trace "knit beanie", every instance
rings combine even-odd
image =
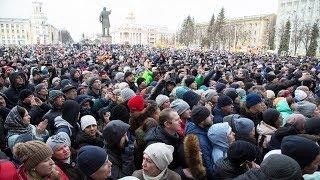
[[[303,131],[305,128],[306,118],[301,114],[293,114],[289,115],[286,119],[286,123],[291,125],[295,127],[295,129],[299,131]]]
[[[159,94],[156,98],[156,102],[158,106],[158,107],[162,106],[165,102],[169,100],[169,97],[165,95],[160,94],[160,96]]]
[[[147,147],[144,151],[144,153],[148,155],[152,160],[158,168],[161,172],[162,171],[169,166],[168,165],[172,162],[173,158],[174,147],[170,145],[168,145],[164,143],[154,143],[147,146]]]
[[[213,98],[211,97],[218,96],[218,94],[216,90],[210,89],[208,90],[206,90],[203,94],[204,97],[206,102],[208,102]]]
[[[139,95],[132,97],[128,102],[128,106],[130,111],[139,111],[139,112],[143,110],[144,108],[144,100],[142,96],[137,96]]]
[[[54,84],[56,82],[62,80],[60,78],[56,77],[52,79],[51,83]]]
[[[270,90],[266,90],[267,97],[268,99],[272,99],[275,98],[275,94],[274,91]]]
[[[250,108],[262,102],[262,100],[260,96],[258,94],[254,93],[251,93],[247,95],[246,98],[246,104],[247,108]]]
[[[38,141],[27,141],[29,142],[21,143],[17,143],[13,148],[13,152],[14,156],[18,158],[20,162],[22,162],[26,170],[30,170],[34,168],[40,163],[44,161],[49,158],[51,158],[53,153],[51,148],[46,144],[44,142]]]
[[[121,90],[120,95],[122,99],[126,102],[130,99],[136,95],[134,91],[132,89],[128,88],[125,88]]]
[[[295,135],[292,135],[284,137],[281,143],[281,150],[282,154],[286,155],[296,160],[302,169],[307,166],[312,162],[313,162],[320,152],[319,146],[314,142],[306,138]]]
[[[235,133],[238,134],[248,135],[252,130],[255,126],[254,127],[254,122],[251,120],[247,118],[237,118],[239,119],[234,119],[234,123]]]
[[[184,101],[188,103],[191,109],[196,105],[197,105],[200,100],[201,96],[200,96],[194,92],[192,91],[186,91],[188,92],[184,93],[183,98]]]
[[[108,159],[108,156],[106,152],[103,148],[96,146],[87,145],[80,148],[77,155],[77,164],[80,169],[86,176],[90,176],[103,166]]]
[[[92,125],[97,125],[96,119],[91,115],[86,115],[82,117],[81,117],[80,121],[81,125],[81,129],[83,130],[89,126]]]
[[[124,76],[124,73],[122,72],[117,72],[115,75],[114,79],[117,81],[119,81],[123,80]]]
[[[305,128],[306,134],[312,134],[316,135],[320,134],[320,118],[312,117],[314,118],[311,118],[306,121]]]
[[[110,118],[108,119],[113,120],[122,120],[124,122],[129,122],[130,117],[130,113],[128,109],[125,105],[120,104],[118,105],[117,105],[110,110]]]
[[[175,91],[175,97],[179,99],[182,99],[184,94],[188,91],[189,91],[187,87],[183,86],[179,86],[175,88],[172,92],[173,94]]]
[[[233,142],[228,149],[227,153],[227,157],[230,162],[239,166],[247,161],[252,162],[250,161],[254,161],[258,156],[258,153],[255,146],[248,142],[242,140],[238,140],[234,142]]]
[[[19,99],[22,101],[31,95],[33,95],[33,92],[32,91],[28,89],[25,89],[21,91],[19,95]]]
[[[41,92],[41,88],[42,90],[45,86],[45,84],[43,83],[41,83],[35,86],[34,94],[35,92],[37,94],[40,90]]]
[[[185,82],[186,87],[188,87],[193,83],[195,82],[195,78],[193,77],[190,77],[186,78],[184,82]]]
[[[195,106],[192,110],[191,117],[193,122],[197,125],[199,124],[211,115],[211,113],[206,107],[202,106]]]
[[[236,89],[232,88],[226,88],[224,92],[224,96],[225,95],[231,98],[233,102],[238,96]]]
[[[263,113],[263,121],[267,124],[276,128],[277,128],[275,122],[276,124],[276,122],[278,119],[280,115],[280,112],[277,110],[273,108],[268,108],[270,109],[266,109]]]
[[[76,87],[72,85],[70,80],[68,79],[63,79],[61,82],[61,91],[65,93],[66,92],[72,89],[76,89]]]
[[[297,102],[296,111],[309,118],[310,118],[314,115],[313,114],[317,107],[317,105],[313,103],[305,101],[301,102]]]
[[[53,152],[57,150],[61,145],[65,144],[69,146],[69,147],[71,146],[71,142],[70,138],[68,134],[64,132],[61,132],[57,133],[57,134],[50,137],[48,139],[46,143],[50,146]]]
[[[304,91],[300,90],[295,90],[294,95],[295,100],[298,101],[302,101],[307,98],[307,95]]]
[[[218,82],[219,83],[216,83],[215,87],[217,92],[219,93],[223,90],[225,89],[226,85],[222,83]]]
[[[56,98],[60,96],[64,96],[64,93],[59,90],[51,90],[49,93],[49,97],[48,98],[50,102],[51,100],[51,102],[55,100]]]
[[[217,107],[221,107],[220,108],[227,106],[234,104],[233,103],[232,99],[228,96],[224,95],[223,95],[218,98]]]
[[[264,159],[260,166],[261,170],[268,179],[272,179],[291,180],[301,180],[302,176],[302,174],[301,169],[299,165],[295,160],[288,156],[281,154],[273,154]]]
[[[170,105],[170,107],[176,111],[177,111],[177,112],[179,116],[189,109],[190,109],[190,106],[187,104],[189,103],[187,103],[181,99],[175,99]]]

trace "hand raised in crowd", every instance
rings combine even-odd
[[[37,134],[41,134],[45,132],[46,129],[48,124],[48,120],[46,118],[45,120],[40,122],[36,127],[36,132]]]

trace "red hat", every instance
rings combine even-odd
[[[132,111],[142,111],[144,108],[144,100],[142,96],[137,96],[139,95],[132,97],[128,102],[128,106],[131,112]]]

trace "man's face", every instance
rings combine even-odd
[[[191,109],[189,109],[187,110],[181,114],[181,119],[187,119],[191,118],[191,111],[192,113]]]
[[[207,117],[204,121],[199,124],[203,126],[201,127],[207,128],[211,127],[213,123],[213,116],[211,115]]]
[[[129,82],[134,82],[134,75],[132,74],[125,79]]]
[[[19,85],[24,85],[25,82],[24,81],[23,77],[20,75],[18,75],[15,80],[16,84]]]
[[[54,104],[57,106],[62,106],[62,104],[63,104],[65,100],[64,96],[60,95],[62,96],[60,96],[55,99],[54,100]]]
[[[87,101],[82,104],[82,109],[90,109],[91,107],[91,105],[89,101]]]
[[[97,90],[100,90],[101,88],[101,81],[99,80],[95,80],[93,84],[93,88]]]
[[[173,111],[172,112],[171,110],[170,115],[171,120],[168,120],[166,124],[168,125],[166,127],[171,130],[171,131],[176,132],[180,129],[180,117],[177,112]]]
[[[61,144],[63,145],[60,145],[60,147],[54,151],[53,157],[58,160],[65,160],[69,158],[71,154],[69,146],[65,144]]]
[[[31,95],[29,96],[23,100],[23,103],[30,105],[32,100],[34,99],[34,95]]]
[[[107,160],[102,167],[101,167],[94,173],[90,176],[93,179],[101,180],[106,179],[111,176],[112,163],[108,160]]]
[[[74,74],[75,79],[76,78],[79,78],[80,76],[79,70],[78,72],[77,70]]]
[[[228,115],[233,113],[234,112],[234,108],[233,104],[226,106],[221,108],[224,113],[228,114]]]
[[[77,93],[76,89],[72,89],[70,90],[65,93],[66,99],[73,100],[77,97]]]
[[[49,93],[47,88],[45,87],[41,89],[38,93],[43,96],[47,96],[48,94]]]

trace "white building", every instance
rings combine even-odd
[[[153,46],[158,45],[163,43],[170,44],[172,43],[173,33],[169,32],[168,28],[164,27],[155,26],[143,25],[136,24],[135,17],[133,13],[131,11],[126,19],[127,22],[111,30],[112,42],[112,43],[119,44],[141,45],[149,45]]]
[[[279,48],[281,32],[283,32],[285,24],[289,20],[291,24],[291,34],[289,51],[293,56],[296,48],[296,54],[299,55],[305,54],[305,40],[304,36],[307,34],[303,31],[307,29],[311,30],[314,23],[318,23],[319,27],[320,13],[320,0],[278,0],[278,10],[276,28],[276,45],[277,49]],[[318,51],[319,53],[319,48]]]
[[[29,19],[11,18],[0,18],[0,44],[7,45],[13,45],[36,44],[54,44],[58,43],[59,36],[58,31],[55,27],[47,23],[47,18],[43,10],[42,6],[42,2],[32,2],[32,14]]]

